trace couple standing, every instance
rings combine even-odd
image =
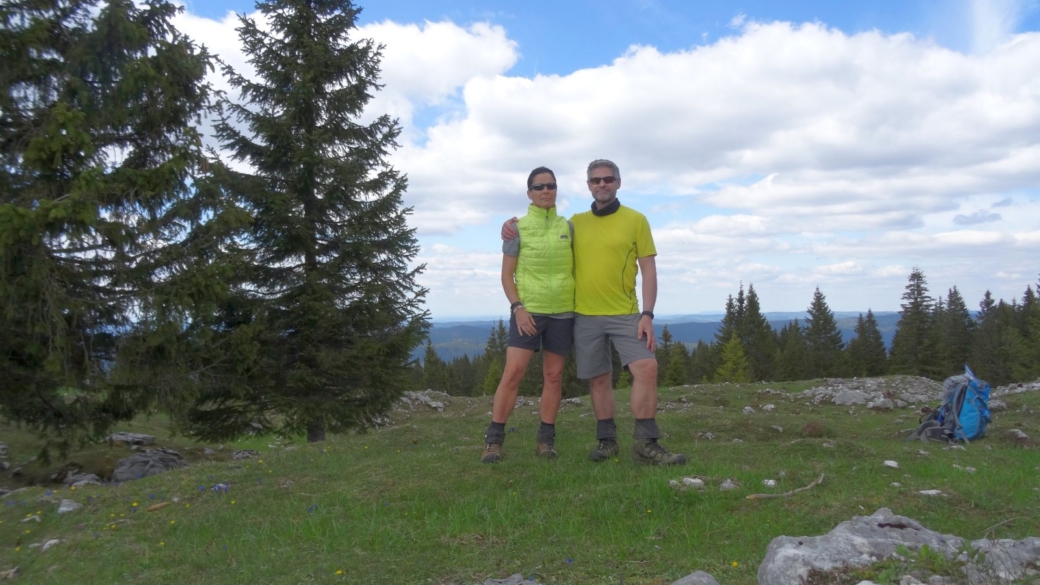
[[[503,227],[502,286],[512,307],[505,368],[494,398],[491,423],[486,432],[482,463],[494,463],[502,460],[506,422],[514,407],[520,382],[535,350],[543,349],[543,385],[536,453],[539,457],[555,458],[555,421],[561,399],[563,370],[566,356],[574,345],[578,378],[590,380],[590,393],[597,424],[598,446],[588,455],[592,461],[605,461],[619,455],[612,380],[612,342],[632,376],[631,406],[635,421],[632,461],[643,464],[668,465],[685,463],[685,455],[669,453],[658,441],[660,434],[655,418],[657,406],[657,368],[652,310],[657,296],[655,249],[648,221],[642,214],[620,204],[616,196],[621,184],[619,168],[609,160],[594,160],[587,168],[587,185],[594,199],[590,211],[577,214],[569,222],[556,214],[557,183],[553,171],[542,166],[533,170],[527,180],[527,194],[531,202],[526,216]],[[636,275],[641,270],[644,311],[640,312],[635,291]]]

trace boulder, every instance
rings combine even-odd
[[[929,549],[961,564],[966,581],[958,579],[957,583],[979,585],[1019,583],[1037,576],[1036,568],[1040,562],[1040,538],[1031,537],[1020,540],[974,540],[965,548],[963,538],[932,531],[911,518],[894,515],[889,509],[881,508],[871,516],[857,517],[840,524],[828,534],[816,537],[778,537],[771,542],[757,574],[759,585],[783,585],[804,582],[811,570],[830,572],[870,566],[880,561],[894,557],[901,546],[915,552],[927,545]],[[942,578],[930,576],[928,582]],[[913,583],[904,576],[904,582]]]
[[[259,457],[260,455],[259,451],[246,449],[237,451],[232,454],[232,460],[239,460],[248,459],[254,457],[254,456]]]
[[[165,448],[157,448],[142,451],[117,462],[113,474],[113,480],[122,482],[158,474],[170,470],[186,467],[188,463],[178,452]]]
[[[957,555],[964,539],[955,536],[941,534],[927,529],[913,519],[895,515],[888,508],[881,508],[870,516],[857,516],[840,524],[828,534],[815,537],[801,537],[779,536],[770,543],[757,573],[759,585],[788,585],[804,581],[812,569],[826,572],[848,567],[867,567],[880,560],[892,556],[901,544],[912,550],[918,550],[925,544],[933,551],[949,557]]]
[[[85,485],[92,484],[101,485],[102,481],[100,477],[93,473],[71,472],[64,477],[63,483],[70,486],[81,487]]]
[[[106,441],[123,443],[133,445],[153,445],[156,441],[156,437],[150,435],[137,433],[125,432],[117,432],[106,437]]]

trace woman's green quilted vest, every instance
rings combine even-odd
[[[519,296],[528,312],[535,314],[554,314],[574,311],[574,290],[572,236],[570,227],[566,219],[556,214],[556,208],[544,209],[530,204],[527,214],[517,222],[520,239],[520,250],[514,276]]]

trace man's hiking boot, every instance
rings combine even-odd
[[[677,465],[686,463],[686,457],[682,454],[674,454],[669,451],[658,443],[656,439],[636,442],[631,449],[631,455],[632,461],[639,464],[654,465]]]
[[[557,453],[554,448],[554,444],[550,443],[537,443],[535,451],[535,455],[539,458],[546,459],[554,459],[557,457]]]
[[[486,443],[481,460],[482,463],[489,464],[500,462],[503,457],[503,449],[502,444],[492,443]]]
[[[604,439],[599,442],[598,447],[590,452],[589,459],[596,462],[602,462],[618,456],[619,452],[619,447],[618,442],[614,439]]]

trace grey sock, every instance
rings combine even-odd
[[[613,418],[597,420],[597,440],[603,440],[608,439],[617,440],[617,429]]]
[[[498,423],[492,422],[489,426],[484,436],[485,443],[494,444],[498,444],[500,445],[504,443],[505,435],[505,423]]]
[[[550,424],[542,421],[537,432],[537,442],[540,444],[554,444],[555,436],[555,428],[554,424]]]
[[[635,427],[633,436],[637,440],[655,440],[660,438],[660,432],[655,418],[649,418],[647,419],[636,419]]]

